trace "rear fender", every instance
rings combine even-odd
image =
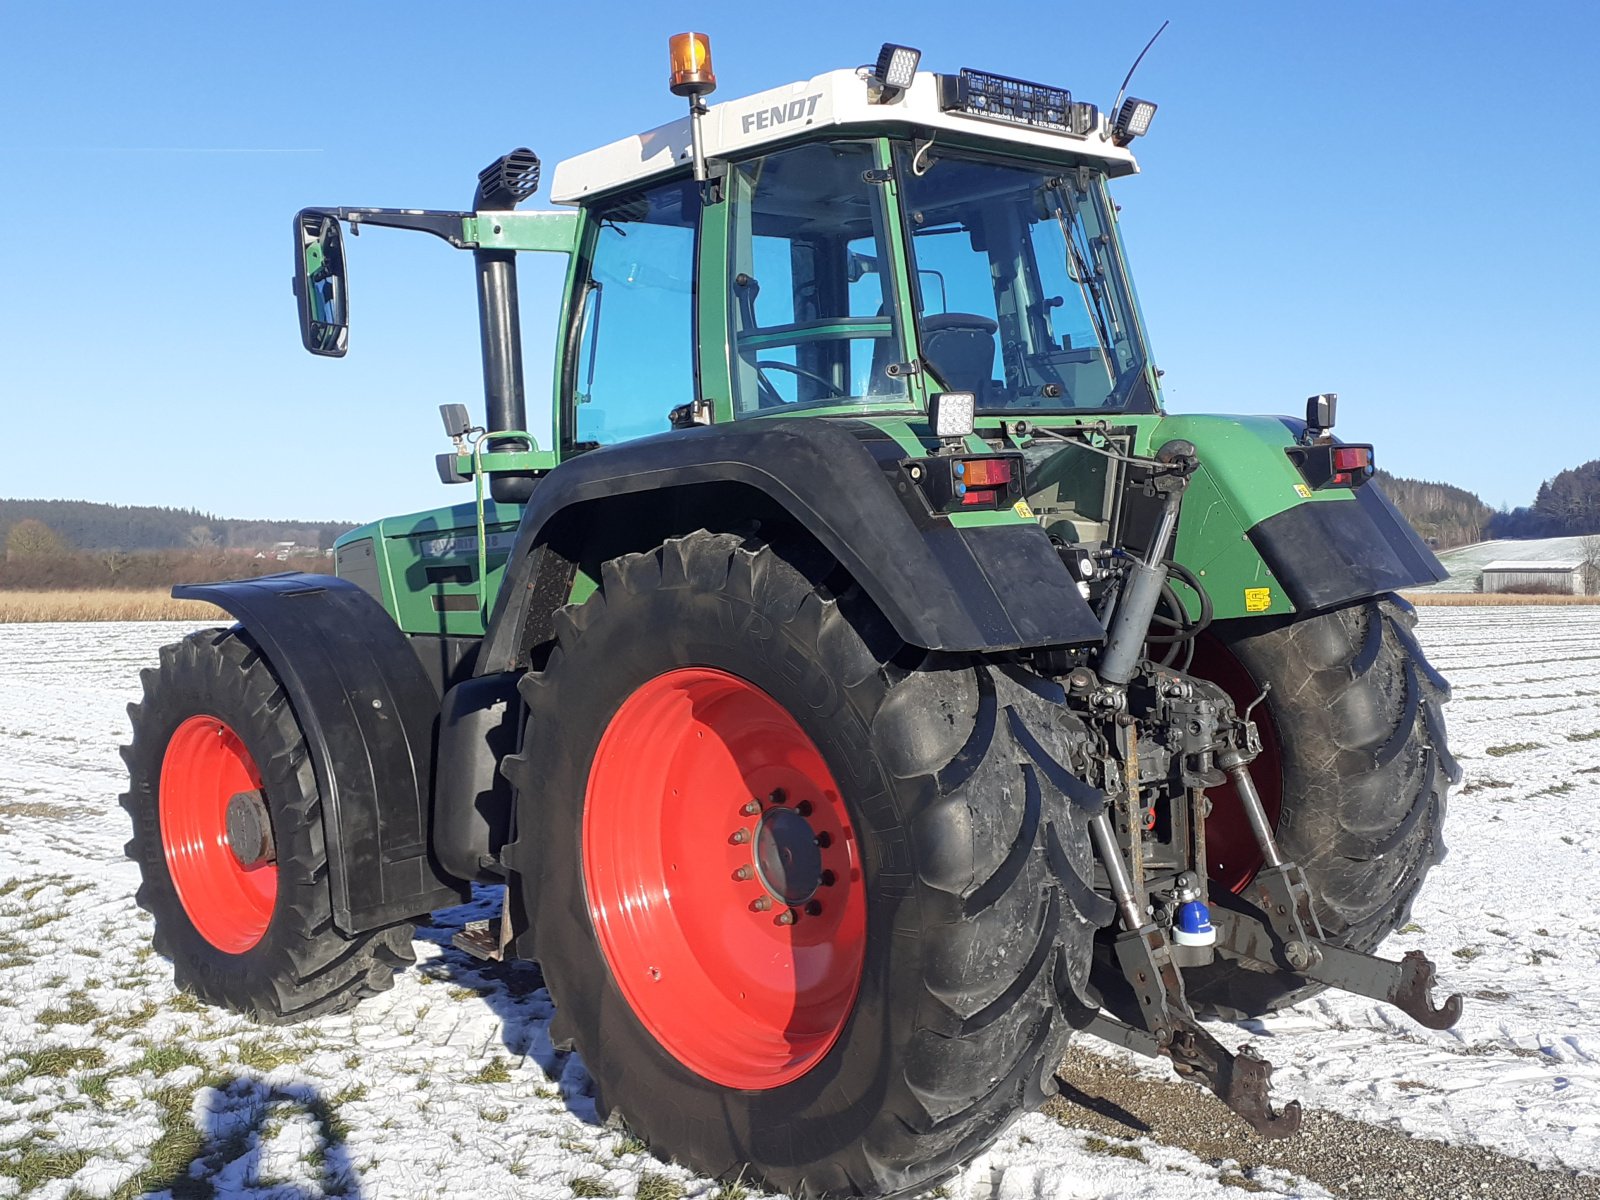
[[[1219,619],[1324,610],[1402,588],[1436,582],[1448,577],[1438,560],[1373,481],[1354,489],[1331,487],[1313,491],[1286,454],[1303,430],[1303,423],[1289,418],[1197,415],[1164,417],[1149,435],[1152,447],[1174,438],[1188,439],[1196,445],[1201,464],[1183,500],[1175,558],[1202,577]]]
[[[319,790],[335,925],[348,935],[368,931],[469,899],[469,885],[446,874],[431,851],[430,810],[438,697],[415,651],[382,606],[356,584],[331,576],[291,573],[250,580],[177,586],[175,597],[208,601],[230,612],[251,635],[285,690],[306,739]]]
[[[519,528],[475,670],[480,676],[527,668],[531,649],[549,636],[549,616],[568,600],[575,562],[608,525],[639,509],[611,502],[644,496],[656,512],[667,513],[688,489],[734,486],[751,489],[816,540],[868,595],[905,642],[947,652],[990,652],[1101,641],[1104,632],[1045,533],[1032,521],[966,528],[924,512],[897,491],[909,486],[895,475],[907,452],[874,425],[834,418],[777,418],[670,432],[599,449],[568,460],[537,486]],[[732,530],[741,526],[739,511],[719,513]]]

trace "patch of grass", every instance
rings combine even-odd
[[[133,1200],[161,1185],[170,1187],[174,1200],[197,1200],[214,1195],[214,1190],[208,1181],[190,1178],[188,1168],[204,1151],[205,1139],[190,1116],[194,1094],[189,1088],[171,1087],[161,1089],[147,1097],[158,1105],[161,1133],[148,1151],[149,1163],[112,1194],[112,1200]],[[220,1086],[221,1079],[212,1079],[209,1083]]]
[[[10,879],[0,884],[0,899],[8,896],[22,886],[26,880],[19,877]]]
[[[101,1011],[82,991],[75,991],[69,995],[65,1004],[44,1009],[38,1014],[37,1023],[47,1029],[61,1024],[85,1026],[101,1016]]]
[[[1542,743],[1526,742],[1520,742],[1488,747],[1485,752],[1488,756],[1497,757],[1502,757],[1510,755],[1543,748]]]
[[[1423,927],[1413,921],[1406,924],[1399,932],[1411,934],[1420,934],[1424,932]]]
[[[237,1061],[242,1065],[268,1073],[280,1066],[301,1061],[305,1056],[305,1051],[284,1044],[263,1039],[248,1039],[241,1042],[237,1054]]]
[[[605,1198],[616,1197],[616,1191],[601,1179],[590,1176],[578,1176],[568,1180],[568,1185],[574,1196],[582,1198]]]
[[[208,1006],[202,1001],[191,993],[186,991],[178,991],[167,1003],[172,1010],[184,1013],[197,1014],[206,1011]]]
[[[22,1051],[16,1055],[23,1062],[0,1076],[0,1087],[12,1086],[25,1079],[37,1076],[63,1078],[76,1069],[96,1070],[105,1067],[106,1057],[104,1050],[97,1047],[77,1047],[57,1045]]]
[[[1578,742],[1600,739],[1600,729],[1591,731],[1571,734],[1567,735],[1569,741]]]
[[[541,1085],[535,1089],[535,1096],[540,1099],[545,1100],[558,1100],[562,1097],[559,1088]]]
[[[65,1150],[48,1141],[32,1136],[4,1148],[6,1152],[0,1154],[0,1178],[14,1179],[20,1193],[27,1194],[51,1181],[71,1178],[89,1161],[90,1153],[84,1150]],[[10,1154],[19,1152],[13,1159]]]
[[[450,999],[459,1001],[477,998],[481,994],[475,989],[458,985],[447,988],[447,995]]]
[[[63,894],[68,897],[75,896],[91,889],[94,885],[89,882],[78,882],[63,887]]]
[[[679,1182],[663,1174],[652,1172],[644,1172],[638,1179],[635,1190],[636,1200],[681,1200],[684,1195],[684,1188]]]
[[[1467,795],[1481,790],[1498,789],[1509,789],[1515,786],[1510,782],[1494,778],[1480,778],[1475,777],[1461,789],[1460,794]]]
[[[612,1150],[613,1157],[621,1158],[631,1154],[638,1154],[647,1153],[649,1148],[645,1142],[629,1133],[623,1132]]]
[[[88,1075],[80,1078],[76,1084],[78,1092],[82,1095],[101,1104],[106,1103],[110,1097],[109,1087],[111,1076],[107,1073],[103,1074]]]
[[[335,1105],[342,1105],[348,1103],[357,1102],[365,1099],[368,1093],[368,1087],[362,1083],[357,1083],[343,1088],[333,1096],[332,1101]]]
[[[732,1182],[725,1181],[711,1194],[711,1200],[748,1200],[750,1190],[742,1183],[743,1175],[743,1168],[738,1175]]]
[[[1260,1193],[1267,1190],[1265,1186],[1236,1169],[1226,1168],[1219,1172],[1218,1183],[1252,1193]]]
[[[1547,795],[1556,796],[1564,795],[1572,791],[1576,785],[1570,780],[1566,780],[1532,793],[1529,798],[1534,798]]]
[[[481,1068],[470,1078],[470,1082],[482,1084],[503,1083],[509,1082],[512,1076],[509,1067],[505,1060],[498,1057],[493,1058]]]
[[[478,1110],[478,1115],[481,1120],[492,1123],[503,1123],[509,1118],[509,1110],[502,1108],[483,1108]]]
[[[1535,948],[1530,953],[1530,963],[1535,966],[1542,965],[1544,960],[1559,960],[1559,955],[1552,951]]]
[[[362,1061],[359,1055],[352,1053],[345,1058],[343,1064],[344,1068],[348,1070],[355,1070],[361,1066]]]
[[[160,1078],[186,1066],[205,1067],[205,1061],[186,1047],[172,1044],[162,1045],[148,1043],[143,1054],[129,1069],[132,1073],[147,1071]]]
[[[1424,1082],[1410,1079],[1396,1080],[1394,1086],[1403,1091],[1432,1090],[1429,1085]]]
[[[1138,1146],[1122,1141],[1110,1141],[1095,1135],[1087,1135],[1084,1141],[1085,1149],[1092,1153],[1129,1159],[1140,1162],[1146,1162],[1145,1154]]]
[[[1481,956],[1483,952],[1482,948],[1472,947],[1461,947],[1452,952],[1455,957],[1469,961]]]
[[[1570,846],[1576,846],[1576,839],[1569,835],[1561,835],[1561,841]]]

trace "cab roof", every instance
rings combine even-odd
[[[760,148],[821,130],[899,131],[965,145],[981,144],[1033,158],[1094,165],[1113,177],[1136,173],[1139,167],[1129,150],[1111,141],[1109,117],[1096,113],[1094,129],[1081,135],[978,116],[941,106],[941,75],[918,71],[910,87],[888,102],[875,102],[864,70],[836,70],[741,98],[711,105],[702,120],[703,149],[708,159],[739,159]],[[638,184],[684,167],[691,159],[690,119],[686,117],[564,160],[556,166],[551,187],[551,199],[558,204],[578,204],[591,197]]]

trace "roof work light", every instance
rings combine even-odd
[[[1148,130],[1157,108],[1156,103],[1136,98],[1130,97],[1123,102],[1116,115],[1113,124],[1113,142],[1119,146],[1126,146],[1135,138],[1144,135]]]
[[[712,66],[710,40],[707,34],[695,32],[687,32],[670,36],[669,40],[670,78],[670,90],[677,96],[693,97],[707,95],[715,90],[716,81]]]
[[[913,83],[921,52],[917,48],[891,43],[883,43],[869,80],[876,102],[885,103],[893,100]]]

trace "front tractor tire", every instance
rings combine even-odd
[[[518,839],[509,850],[537,958],[557,1007],[552,1040],[583,1055],[602,1115],[617,1115],[658,1154],[722,1179],[742,1178],[797,1197],[893,1195],[929,1187],[987,1145],[1019,1114],[1047,1098],[1073,1026],[1087,1020],[1086,984],[1095,924],[1109,915],[1093,894],[1087,821],[1102,797],[1067,774],[1073,734],[1050,684],[1009,664],[907,649],[854,586],[804,573],[769,546],[702,531],[604,564],[600,592],[559,613],[547,659],[521,683],[527,709],[522,750],[505,765],[518,797]]]
[[[1445,854],[1442,832],[1448,789],[1461,775],[1447,744],[1442,709],[1450,686],[1427,661],[1414,633],[1415,610],[1400,597],[1384,596],[1329,612],[1289,620],[1229,622],[1212,628],[1221,634],[1198,652],[1194,671],[1225,686],[1241,710],[1272,684],[1256,714],[1265,749],[1251,769],[1283,853],[1303,868],[1316,914],[1327,938],[1336,944],[1367,953],[1405,923],[1427,873]],[[1321,985],[1287,988],[1283,976],[1250,971],[1220,958],[1210,966],[1185,970],[1187,995],[1195,1006],[1227,1017],[1255,1016],[1289,1006],[1322,990]],[[1236,798],[1226,788],[1215,791],[1205,833],[1214,889],[1243,891],[1262,862]]]
[[[159,667],[142,671],[144,701],[128,706],[134,737],[123,753],[130,775],[129,791],[120,798],[134,825],[126,852],[142,871],[136,901],[154,917],[154,948],[173,963],[175,984],[208,1002],[268,1023],[284,1024],[350,1008],[363,998],[391,987],[395,970],[414,961],[409,923],[349,938],[334,928],[319,794],[302,732],[280,683],[245,630],[205,629],[161,649]]]

